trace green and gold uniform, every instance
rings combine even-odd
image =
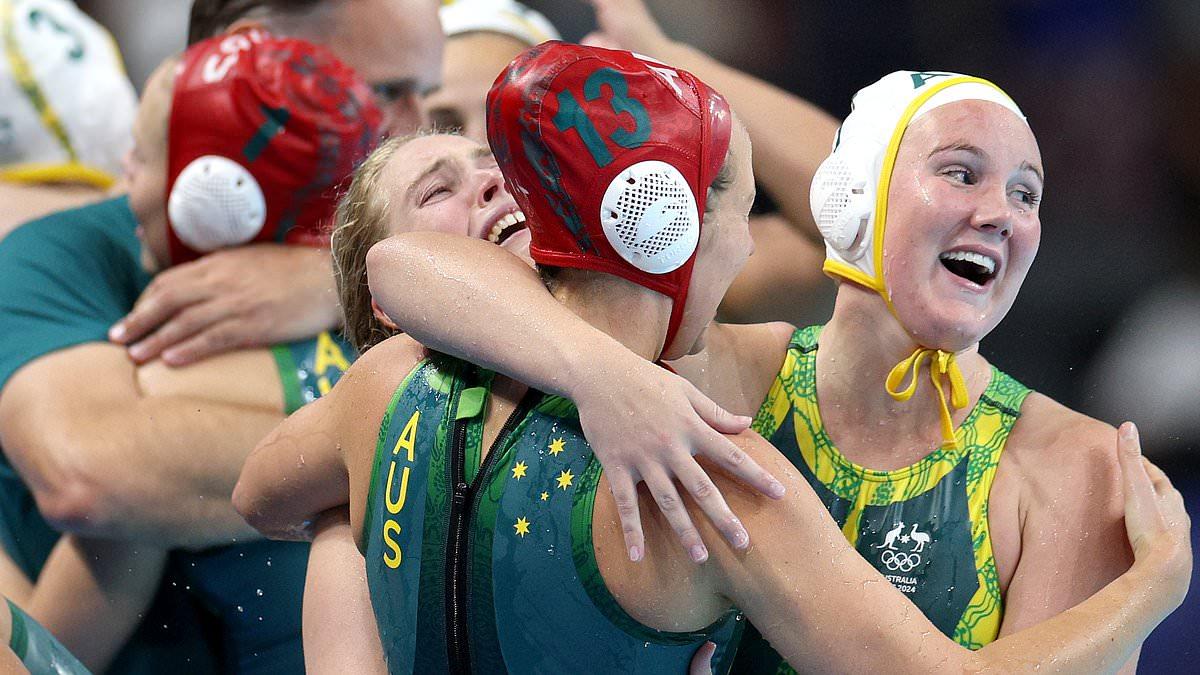
[[[892,471],[876,471],[856,465],[839,452],[823,429],[816,396],[816,356],[820,326],[795,331],[782,367],[752,426],[794,464],[816,492],[855,549],[920,609],[939,630],[965,647],[978,649],[997,638],[1003,607],[989,531],[988,500],[1000,457],[1029,389],[993,367],[990,383],[956,432],[959,448],[940,448],[914,464]],[[760,640],[748,635],[738,658],[737,671],[773,672],[781,660]]]
[[[457,360],[439,357],[421,362],[397,389],[380,429],[364,520],[368,582],[380,634],[391,673],[479,672],[484,673],[640,672],[685,673],[695,650],[709,638],[719,645],[714,671],[722,673],[729,646],[744,623],[734,609],[702,631],[675,633],[656,630],[634,621],[610,594],[598,570],[592,542],[592,514],[601,468],[583,437],[574,406],[567,400],[530,391],[516,408],[485,457],[482,449],[483,422],[493,375]]]

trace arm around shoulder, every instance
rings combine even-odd
[[[380,426],[393,393],[407,375],[426,355],[425,349],[405,335],[388,339],[368,349],[345,373],[329,393],[297,411],[263,439],[246,460],[232,497],[234,506],[250,525],[269,538],[299,540],[310,539],[316,516],[328,510],[351,502],[351,476],[357,477],[358,466],[364,462],[369,470]]]
[[[1002,457],[993,494],[1002,489],[1018,495],[1019,526],[1019,553],[1005,597],[1005,616],[1000,635],[1006,635],[1049,618],[1087,598],[1129,569],[1134,559],[1126,535],[1116,429],[1071,410],[1036,392],[1028,398]],[[1005,525],[993,522],[993,531]]]

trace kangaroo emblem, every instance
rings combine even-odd
[[[911,532],[908,534],[913,541],[917,542],[917,546],[911,552],[921,552],[926,544],[930,542],[930,535],[927,533],[919,532],[917,529],[917,524],[913,523]]]
[[[886,548],[892,550],[896,550],[894,544],[896,540],[900,535],[904,528],[905,524],[901,521],[892,529],[886,533],[884,543],[872,546],[875,548]]]

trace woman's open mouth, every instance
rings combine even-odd
[[[979,286],[985,286],[995,277],[998,266],[994,258],[977,252],[957,250],[944,252],[939,255],[940,262],[948,271]]]
[[[514,234],[525,228],[526,216],[520,211],[515,211],[505,216],[495,223],[487,236],[487,240],[495,244],[501,244]]]

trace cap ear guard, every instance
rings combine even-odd
[[[678,269],[692,256],[698,245],[700,221],[695,196],[681,172],[670,164],[655,159],[636,163],[620,172],[610,183],[601,201],[600,220],[607,241],[621,258],[643,272],[654,274],[664,274]]]
[[[244,244],[254,239],[263,229],[267,213],[265,197],[259,183],[245,167],[227,158],[215,155],[204,155],[190,162],[179,174],[168,197],[167,207],[170,226],[181,242],[197,252],[209,252],[222,248]]]
[[[875,196],[876,183],[864,161],[843,147],[824,160],[815,173],[810,189],[810,205],[814,219],[826,243],[839,257],[848,262],[856,261],[867,251],[870,240],[868,233],[876,201]]]

